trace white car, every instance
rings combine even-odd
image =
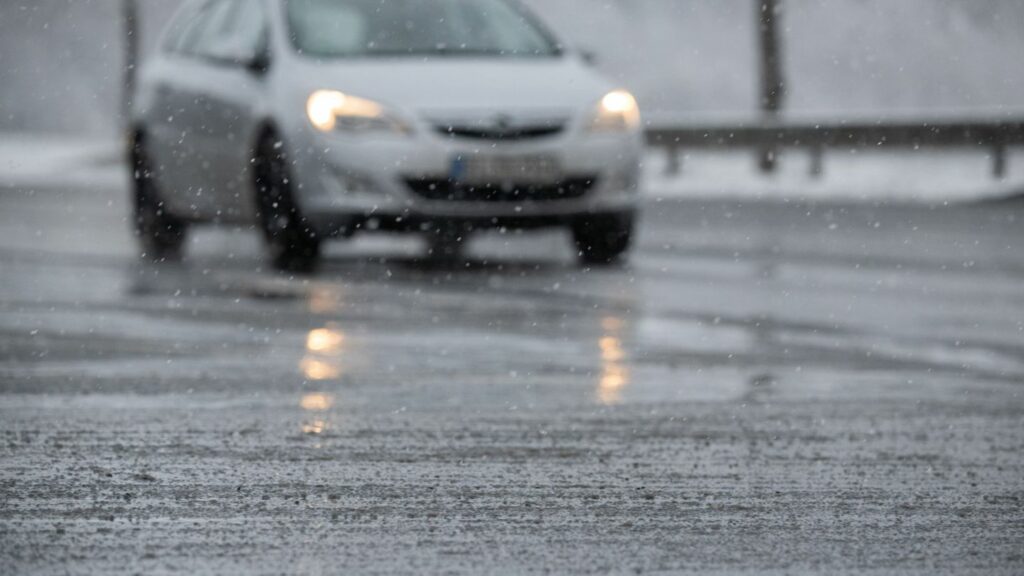
[[[638,104],[631,94],[600,77],[579,54],[566,49],[515,0],[196,0],[186,2],[168,28],[159,51],[141,70],[132,113],[132,154],[137,231],[145,252],[156,259],[179,255],[190,224],[201,223],[255,224],[263,230],[274,264],[283,269],[306,270],[315,265],[323,241],[366,231],[412,232],[428,235],[432,252],[447,255],[474,229],[570,227],[583,262],[612,263],[628,249],[635,217],[642,136]]]

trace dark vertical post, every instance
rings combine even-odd
[[[122,121],[126,126],[129,121],[135,91],[139,44],[138,21],[138,11],[137,0],[121,0],[121,11],[124,36],[124,59],[122,105]]]
[[[779,29],[780,11],[779,0],[754,0],[758,9],[760,60],[760,89],[761,109],[765,123],[775,121],[783,105],[785,81],[783,76]],[[769,146],[762,149],[760,164],[762,171],[771,172],[775,169],[776,153],[774,146]]]
[[[992,156],[993,162],[993,177],[998,180],[1002,180],[1006,177],[1007,167],[1007,149],[1005,145],[1001,143],[997,143],[993,148]]]
[[[675,176],[681,173],[682,167],[681,149],[677,146],[673,145],[666,148],[667,159],[666,168],[666,174],[670,176]]]
[[[814,179],[819,179],[822,177],[824,170],[824,156],[825,152],[823,146],[817,145],[810,148],[810,176]]]

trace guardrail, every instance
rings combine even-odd
[[[805,122],[658,126],[651,126],[646,131],[647,145],[665,149],[668,156],[667,171],[671,174],[680,173],[682,166],[682,151],[686,149],[731,148],[748,148],[761,152],[763,172],[772,172],[775,167],[776,150],[783,148],[807,149],[811,157],[810,172],[813,177],[820,177],[824,170],[824,153],[828,149],[959,147],[982,147],[991,150],[993,178],[1002,179],[1007,173],[1007,147],[1024,144],[1024,120],[956,121],[916,121],[841,122],[823,123]]]

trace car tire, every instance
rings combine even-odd
[[[161,197],[152,162],[146,151],[143,135],[136,135],[133,139],[130,152],[130,160],[132,168],[132,189],[134,232],[139,242],[143,257],[155,261],[176,261],[181,259],[188,230],[187,223],[169,213]]]
[[[616,213],[585,216],[577,220],[572,227],[573,238],[578,251],[580,261],[586,265],[596,265],[600,266],[613,264],[621,260],[630,247],[633,232],[635,217],[633,213]]]
[[[256,148],[254,166],[258,222],[263,234],[270,259],[276,269],[287,272],[306,273],[314,271],[319,261],[321,246],[321,240],[303,215],[293,193],[290,176],[290,167],[286,151],[279,138],[268,132],[259,142]]]

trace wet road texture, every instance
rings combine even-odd
[[[464,263],[446,269],[420,264],[418,240],[372,237],[334,246],[321,273],[304,279],[267,272],[254,232],[209,229],[197,232],[181,265],[139,263],[126,225],[124,192],[106,189],[0,191],[0,574],[696,573],[703,574],[1021,574],[1024,561],[1024,206],[1010,203],[975,206],[844,206],[755,203],[647,202],[637,251],[625,266],[588,270],[576,266],[564,234],[489,234],[474,240]]]

